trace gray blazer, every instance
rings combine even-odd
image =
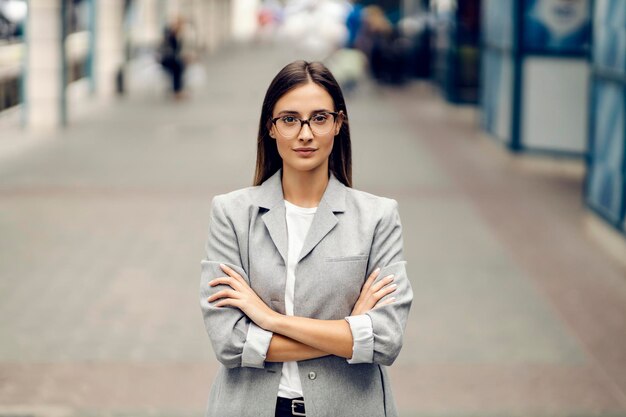
[[[294,315],[327,320],[349,317],[365,280],[377,266],[382,267],[378,279],[394,273],[397,289],[393,294],[395,302],[368,312],[372,322],[374,337],[372,363],[350,364],[342,357],[330,356],[298,362],[304,396],[307,417],[398,416],[385,367],[393,363],[401,349],[405,325],[413,297],[411,286],[406,274],[400,221],[395,200],[376,196],[347,187],[331,174],[330,179],[305,240],[296,269]],[[210,393],[206,417],[273,417],[283,363],[264,363],[264,352],[259,353],[246,339],[251,321],[240,310],[233,308],[214,308],[205,299],[221,288],[208,286],[209,281],[223,274],[218,263],[225,263],[242,275],[265,303],[276,311],[285,314],[284,294],[286,278],[287,234],[281,178],[281,169],[260,186],[250,187],[213,197],[205,259],[201,261],[200,302],[206,328],[216,357],[222,364]]]

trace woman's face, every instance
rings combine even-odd
[[[270,136],[276,140],[277,148],[283,162],[283,171],[293,170],[302,172],[320,170],[328,171],[328,160],[334,144],[334,138],[338,133],[341,126],[341,119],[337,119],[328,133],[320,134],[313,133],[309,125],[305,124],[296,136],[283,136],[275,124],[271,124]],[[272,118],[288,116],[306,120],[313,116],[335,111],[333,99],[326,90],[313,82],[309,82],[293,89],[281,97],[276,103],[272,114]],[[315,120],[319,120],[321,116],[317,116]],[[287,119],[293,121],[292,117]],[[298,126],[301,124],[296,121]]]

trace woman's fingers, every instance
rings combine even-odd
[[[371,293],[375,293],[385,286],[391,283],[394,279],[394,275],[388,275],[371,286],[370,291]]]
[[[370,285],[368,289],[365,289],[365,285],[353,309],[352,314],[362,314],[374,308],[382,298],[396,290],[396,284],[392,284],[394,277],[393,275],[388,275],[377,282]],[[375,271],[376,273],[374,277],[378,275],[380,271]],[[368,281],[373,277],[371,275]]]
[[[375,292],[372,296],[376,303],[377,302],[385,296],[393,292],[397,289],[397,285],[395,284],[390,284]]]
[[[362,293],[364,293],[368,291],[372,284],[378,276],[380,272],[380,268],[378,267],[372,272],[366,281],[362,289]]]
[[[207,302],[212,302],[219,299],[228,298],[238,298],[238,292],[234,290],[230,289],[226,289],[219,291],[216,293],[207,298]]]
[[[243,284],[247,284],[243,277],[234,270],[228,266],[224,264],[220,264],[221,269],[230,276],[232,277],[239,282]]]
[[[391,304],[397,300],[393,297],[391,297],[378,303],[372,308],[375,309],[376,309],[383,306]]]
[[[230,298],[226,298],[221,300],[214,304],[214,307],[221,307],[230,306],[239,308],[239,303],[238,305],[239,300]]]
[[[372,284],[378,276],[380,272],[380,268],[378,266],[370,275],[364,284],[359,295],[359,297],[357,301],[357,305],[365,300],[369,297]]]
[[[209,285],[215,287],[213,286],[220,285],[227,285],[231,287],[236,290],[240,290],[241,288],[241,284],[235,279],[231,277],[227,276],[228,277],[220,277],[216,278],[209,282]]]

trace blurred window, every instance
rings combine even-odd
[[[23,27],[25,23],[27,14],[27,4],[26,0],[0,0],[0,41],[5,40],[13,40],[20,39],[23,34]]]
[[[63,0],[65,8],[65,56],[67,63],[66,83],[69,84],[90,75],[90,64],[89,60],[90,54],[90,30],[92,25],[90,20],[92,15],[90,7],[93,7],[93,3],[87,0]]]
[[[27,4],[26,0],[0,0],[0,113],[4,110],[18,105],[21,101],[21,88],[23,45],[22,39],[23,33],[23,27],[26,21],[27,11]]]

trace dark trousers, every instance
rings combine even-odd
[[[169,74],[171,78],[172,82],[172,91],[176,93],[182,91],[183,87],[183,82],[184,64],[181,59],[170,58],[163,61],[162,65]]]
[[[183,79],[184,65],[178,60],[171,70],[172,80],[172,88],[175,93],[182,91],[183,87]]]

